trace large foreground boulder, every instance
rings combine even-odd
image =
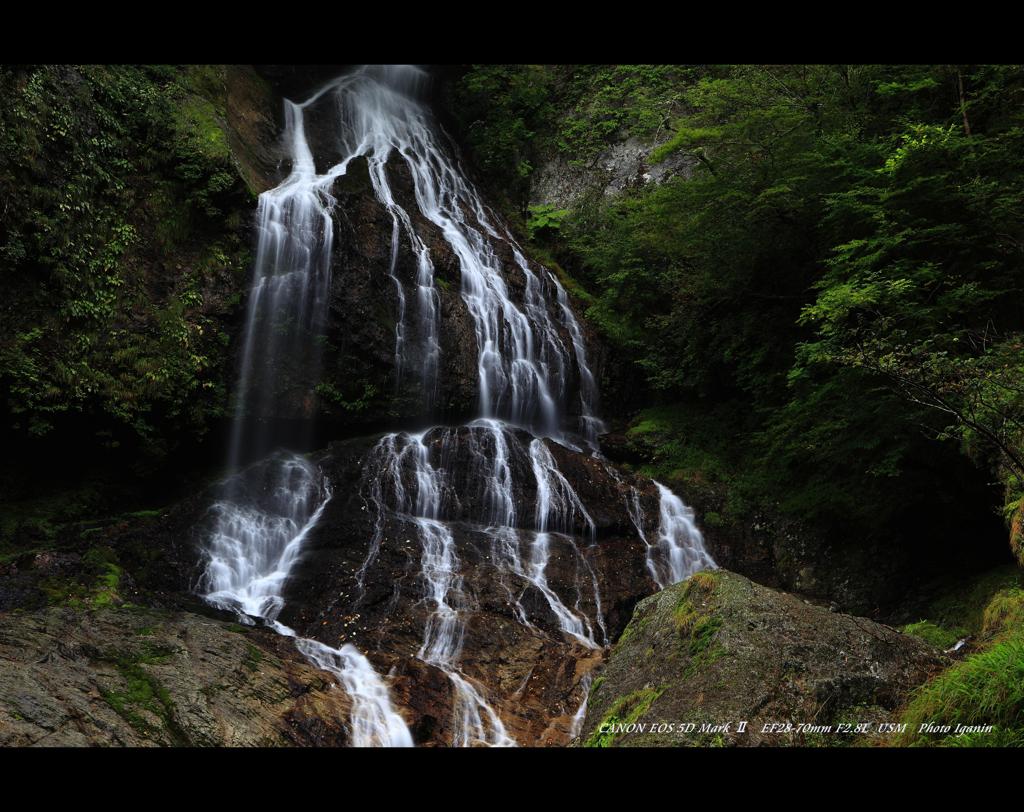
[[[912,689],[945,664],[943,654],[922,641],[866,619],[833,612],[723,570],[700,573],[640,602],[600,675],[594,682],[580,740],[584,746],[832,745],[883,739],[896,711]]]
[[[334,686],[329,675],[306,664],[288,641],[267,632],[184,612],[158,612],[134,608],[108,609],[85,613],[65,608],[51,608],[43,611],[0,614],[0,746],[177,745],[275,746],[294,745],[345,745],[351,703],[343,689]]]

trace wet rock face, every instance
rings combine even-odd
[[[764,732],[764,724],[792,722],[825,726],[843,723],[872,723],[876,736],[878,723],[890,721],[911,690],[946,663],[942,654],[922,641],[872,621],[813,606],[792,595],[755,584],[742,576],[721,570],[701,573],[643,600],[594,683],[580,741],[591,746],[770,745],[851,743],[851,734],[793,731]],[[601,724],[638,722],[646,728],[618,735]],[[686,732],[657,729],[661,723],[696,723],[696,729]],[[737,732],[738,721],[747,721],[746,733]],[[700,727],[728,724],[729,730]]]
[[[506,435],[516,525],[510,531],[497,530],[488,519],[493,508],[483,483],[492,450],[485,432],[466,426],[428,431],[423,440],[433,462],[445,472],[446,491],[438,518],[452,535],[459,581],[446,596],[461,620],[461,652],[454,663],[459,672],[478,686],[519,745],[568,744],[572,718],[584,699],[584,677],[601,661],[603,644],[615,638],[625,626],[637,601],[657,588],[645,566],[645,548],[632,526],[626,500],[634,480],[615,476],[597,459],[545,442],[591,515],[595,529],[578,517],[566,524],[565,531],[548,533],[545,583],[565,608],[585,620],[595,644],[591,647],[563,631],[546,592],[527,576],[538,539],[535,528],[536,482],[526,454],[530,436],[513,430]],[[382,512],[372,485],[385,477],[375,437],[335,443],[320,462],[334,494],[306,542],[303,555],[286,587],[286,603],[280,621],[331,646],[354,643],[382,674],[390,674],[392,698],[406,718],[417,744],[448,746],[452,739],[453,689],[447,674],[423,656],[425,632],[435,605],[422,570],[423,550],[420,527],[412,516],[392,509],[393,493],[384,492]],[[658,507],[651,483],[636,482],[645,501]],[[412,468],[401,470],[402,486],[415,493]]]
[[[267,632],[184,612],[162,612],[138,609],[108,609],[85,614],[68,609],[54,608],[32,612],[0,615],[0,746],[154,746],[232,746],[345,745],[351,702],[325,673],[308,665],[288,642]]]
[[[438,303],[440,356],[436,377],[424,378],[427,323],[416,279],[419,259],[404,228],[400,227],[392,266],[394,222],[386,207],[375,197],[365,157],[354,158],[330,190],[334,205],[328,318],[324,335],[317,340],[322,348],[322,364],[313,379],[288,366],[267,374],[267,379],[279,381],[276,414],[262,415],[264,420],[316,423],[320,438],[329,438],[419,421],[459,422],[477,413],[479,388],[478,347],[474,321],[462,297],[461,264],[441,230],[423,216],[417,203],[411,169],[400,157],[392,156],[385,170],[394,201],[406,211],[413,229],[429,251]],[[239,116],[236,156],[256,187],[267,189],[288,169],[279,141],[266,142],[267,121],[250,112]],[[342,157],[333,115],[323,107],[335,103],[328,95],[311,108],[305,120],[307,136],[320,171],[325,171]],[[523,306],[525,278],[508,243],[497,238],[491,243],[512,299]],[[547,291],[549,314],[565,347],[572,347],[572,340],[561,323],[553,291]],[[578,371],[573,361],[564,375],[563,386],[566,393],[578,392]],[[568,417],[579,415],[578,398],[567,397]],[[593,335],[582,325],[593,357],[601,357],[593,345]],[[397,353],[396,328],[401,323],[404,336],[401,351]],[[546,278],[537,265],[530,265],[540,279]],[[467,220],[475,222],[473,213],[466,211]]]
[[[399,299],[391,269],[393,221],[373,193],[365,159],[358,157],[331,190],[336,199],[330,311],[319,408],[327,426],[377,425],[406,418],[425,418],[433,414],[457,419],[472,413],[477,397],[477,344],[472,320],[460,295],[459,263],[438,229],[419,214],[413,196],[411,176],[406,165],[393,161],[386,167],[396,201],[408,212],[414,227],[428,247],[435,270],[435,288],[440,301],[440,391],[427,393],[420,373],[424,366],[422,333],[424,329],[416,284],[417,258],[405,234],[400,232],[393,274],[400,281],[405,302],[404,327],[406,338],[400,365],[396,365],[396,328],[399,318]]]
[[[327,438],[357,426],[369,429],[391,424],[404,425],[421,421],[456,423],[478,413],[479,378],[477,337],[474,322],[461,293],[462,280],[459,260],[439,228],[420,214],[410,168],[400,159],[391,159],[385,168],[395,201],[407,212],[413,227],[429,251],[434,270],[434,289],[439,301],[440,364],[435,381],[423,378],[426,323],[416,282],[418,259],[403,228],[399,232],[393,271],[391,267],[393,220],[373,192],[365,158],[356,158],[331,189],[335,200],[331,295],[321,385],[317,387],[321,431]],[[513,301],[523,303],[525,278],[513,259],[512,246],[497,238],[492,244]],[[572,347],[572,340],[559,320],[553,292],[548,292],[549,316],[557,326],[563,346]],[[402,353],[396,360],[396,330],[401,308],[395,279],[401,286],[404,305]],[[578,372],[574,361],[566,371],[563,386],[566,393],[578,392]],[[578,398],[566,397],[569,418],[579,414]],[[531,267],[542,280],[545,276],[535,264]]]
[[[569,742],[573,717],[584,699],[584,678],[602,660],[604,642],[616,639],[628,622],[636,602],[657,588],[646,567],[646,549],[633,526],[627,500],[637,487],[648,534],[654,534],[658,520],[658,496],[651,482],[614,471],[601,461],[548,440],[541,442],[586,509],[551,518],[546,543],[545,590],[527,577],[537,546],[537,484],[529,453],[532,436],[520,430],[504,429],[515,519],[512,529],[500,533],[491,527],[493,505],[486,486],[495,449],[492,432],[479,425],[431,429],[423,436],[431,461],[442,471],[446,489],[438,517],[452,535],[460,584],[447,597],[461,619],[461,650],[454,666],[477,686],[519,744],[563,745]],[[447,746],[452,742],[455,697],[449,675],[420,656],[434,604],[423,574],[423,543],[413,512],[395,510],[394,484],[382,467],[380,434],[335,443],[315,458],[332,493],[287,583],[281,622],[332,647],[352,642],[389,681],[393,703],[405,717],[417,744]],[[202,550],[216,519],[211,506],[224,494],[214,485],[139,526],[110,529],[103,537],[125,569],[123,599],[177,609],[194,609],[205,560]],[[250,466],[234,480],[234,494],[258,507],[272,492],[272,466],[263,461]],[[564,632],[552,607],[552,594],[564,608],[586,622],[593,647]],[[411,495],[416,493],[415,471],[405,464],[398,478]],[[293,653],[291,640],[277,637],[278,645]],[[373,486],[390,482],[380,493]]]

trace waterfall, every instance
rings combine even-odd
[[[573,360],[579,373],[581,414],[579,432],[592,446],[601,425],[595,414],[597,391],[587,360],[582,334],[561,284],[549,271],[534,272],[509,231],[488,213],[484,203],[443,144],[430,111],[417,97],[425,82],[425,72],[413,66],[366,66],[329,83],[297,108],[297,115],[326,96],[332,96],[339,114],[338,146],[342,159],[314,180],[322,198],[355,157],[366,157],[374,193],[392,219],[391,272],[396,287],[395,378],[409,367],[408,353],[416,346],[427,407],[436,395],[439,357],[439,301],[430,254],[405,208],[397,202],[386,167],[390,160],[403,161],[411,174],[418,214],[437,227],[460,263],[462,300],[472,318],[476,336],[480,416],[503,420],[553,438],[564,439],[565,385]],[[417,341],[413,343],[405,294],[393,272],[401,232],[419,261],[416,279]],[[502,255],[510,252],[525,283],[524,301],[517,305],[505,280]],[[558,323],[571,334],[571,351],[559,333]],[[306,160],[308,149],[294,160]]]
[[[583,678],[581,682],[583,698],[579,706],[572,719],[570,729],[570,740],[575,740],[580,734],[585,717],[592,683],[592,673],[587,673]]]
[[[360,747],[378,746],[397,747],[413,747],[413,740],[405,721],[393,708],[387,687],[364,655],[351,645],[345,645],[338,649],[332,648],[312,639],[298,638],[295,645],[313,663],[334,675],[345,688],[353,703],[350,722],[353,746]]]
[[[473,673],[476,663],[463,657],[475,594],[465,572],[491,571],[506,594],[514,621],[557,644],[593,651],[609,644],[595,557],[599,556],[596,520],[551,452],[559,447],[586,451],[625,485],[600,454],[599,392],[580,325],[558,276],[529,260],[503,223],[485,204],[462,170],[422,98],[427,74],[413,66],[365,66],[327,83],[301,103],[286,101],[284,141],[291,161],[289,174],[279,186],[261,195],[258,209],[259,239],[242,343],[229,466],[234,473],[211,510],[203,587],[205,599],[251,623],[256,618],[290,638],[309,661],[332,674],[352,699],[351,738],[355,745],[411,745],[409,729],[391,703],[386,682],[350,643],[335,649],[280,624],[286,581],[333,494],[319,468],[295,453],[279,453],[241,472],[242,461],[266,456],[281,438],[276,420],[283,417],[311,426],[331,279],[333,184],[357,158],[365,158],[373,194],[389,218],[387,278],[394,291],[393,382],[413,381],[421,388],[424,419],[432,415],[441,387],[441,300],[424,223],[446,242],[460,269],[459,302],[469,316],[476,352],[477,418],[462,426],[388,433],[365,455],[359,493],[370,509],[365,558],[354,572],[356,605],[367,599],[367,578],[378,564],[396,526],[418,541],[417,605],[426,607],[418,648],[406,655],[445,674],[450,688],[452,746],[516,745],[499,712],[511,698],[494,696]],[[637,533],[647,547],[647,568],[660,588],[714,563],[703,547],[691,510],[659,483],[661,517],[656,544],[649,542],[636,486],[627,502]],[[334,116],[334,164],[319,171],[306,134],[306,118],[315,112]],[[411,288],[398,275],[398,258],[405,247],[416,260]],[[393,185],[399,167],[411,177],[412,195],[397,193]],[[581,725],[591,678],[587,674],[572,730]]]
[[[236,469],[243,460],[261,457],[273,448],[273,419],[283,415],[311,418],[312,392],[319,377],[319,336],[324,330],[331,277],[330,258],[333,240],[331,213],[335,201],[329,194],[330,181],[318,177],[306,139],[302,106],[285,102],[285,140],[292,158],[292,171],[279,186],[260,195],[257,212],[258,236],[252,287],[248,294],[246,321],[243,330],[239,377],[236,392],[236,412],[229,452],[229,469]]]
[[[633,485],[626,500],[627,509],[638,536],[643,542],[646,548],[646,554],[645,558],[648,571],[659,588],[669,585],[663,581],[655,559],[655,548],[648,540],[644,527],[644,516],[640,501],[640,491]]]
[[[660,495],[660,523],[658,533],[657,549],[663,554],[660,565],[650,565],[660,588],[676,583],[703,569],[713,569],[717,566],[705,549],[702,536],[695,524],[693,511],[685,505],[679,497],[660,483],[655,482]],[[653,550],[650,544],[648,553],[649,559]]]
[[[541,590],[559,621],[562,630],[589,646],[597,648],[589,621],[569,611],[548,587],[544,572],[547,563],[549,525],[562,532],[570,532],[577,519],[586,525],[588,538],[594,538],[595,524],[576,492],[558,469],[550,452],[542,440],[534,439],[530,445],[530,456],[537,487],[536,513],[536,531],[531,560],[532,581]],[[595,575],[588,565],[597,611],[596,619],[604,635],[605,631],[601,616],[600,593]]]
[[[215,502],[210,511],[214,516],[213,529],[206,547],[208,562],[203,577],[204,596],[208,602],[238,614],[243,622],[251,624],[250,616],[274,622],[284,605],[281,593],[284,581],[297,559],[303,540],[318,520],[331,495],[328,485],[319,481],[316,470],[308,461],[298,455],[281,455],[268,460],[262,467],[266,469],[264,486],[267,493],[258,502],[251,498],[234,501],[227,498]],[[224,493],[238,494],[245,486],[245,477],[238,473],[225,484]]]
[[[452,744],[459,747],[480,744],[495,746],[515,746],[515,741],[508,734],[500,718],[477,687],[456,666],[462,649],[464,626],[458,607],[465,599],[454,537],[446,523],[442,521],[445,473],[432,465],[424,434],[388,434],[378,443],[371,458],[376,460],[375,493],[381,507],[376,527],[382,527],[384,519],[383,505],[390,504],[395,512],[414,523],[421,543],[421,575],[425,596],[431,606],[417,658],[440,669],[447,675],[453,688],[454,703]],[[373,545],[359,572],[364,573],[379,549],[380,538],[375,534],[377,549]],[[385,503],[384,489],[389,491],[390,499]]]

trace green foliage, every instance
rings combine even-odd
[[[176,68],[116,66],[35,66],[0,70],[0,192],[6,203],[0,228],[0,271],[7,293],[0,344],[0,388],[5,394],[6,430],[21,438],[44,437],[56,429],[92,432],[98,446],[115,447],[126,441],[141,443],[151,454],[163,454],[184,431],[199,436],[223,412],[226,320],[232,306],[210,294],[228,280],[232,287],[249,262],[237,210],[249,200],[232,164],[218,116],[220,100],[209,87],[224,68]]]
[[[357,398],[348,398],[339,388],[329,381],[323,381],[317,384],[315,392],[330,403],[341,407],[344,411],[354,413],[361,413],[372,407],[378,394],[377,386],[364,382],[362,392]]]
[[[735,403],[718,404],[692,399],[671,404],[647,408],[639,413],[626,433],[630,444],[647,462],[642,468],[643,473],[662,481],[685,495],[688,500],[716,506],[699,518],[704,526],[727,526],[746,522],[750,517],[752,506],[769,486],[774,474],[768,465],[760,466],[752,442],[755,425],[748,414]]]
[[[102,608],[111,605],[120,600],[117,591],[122,574],[121,568],[115,564],[107,564],[104,572],[99,581],[99,590],[93,598],[92,604],[94,608]]]
[[[908,730],[897,742],[904,745],[951,746],[1024,746],[1024,590],[1021,586],[1021,573],[1004,568],[979,579],[965,592],[970,611],[966,616],[980,641],[969,656],[932,679],[917,690],[901,715],[900,721],[908,724]],[[956,725],[973,726],[992,726],[991,731],[957,731]],[[952,731],[921,730],[924,723],[951,726]],[[975,605],[979,596],[988,593],[990,598],[981,610]],[[1001,585],[993,595],[991,590]]]
[[[701,72],[698,68],[667,65],[474,65],[454,83],[448,103],[477,167],[490,182],[497,195],[518,212],[523,210],[533,169],[554,152],[575,165],[590,165],[614,135],[630,135],[648,139],[656,138],[680,109],[682,85]]]
[[[1024,589],[1014,588],[998,592],[984,610],[981,633],[986,636],[994,636],[1004,631],[1020,630],[1024,629]]]
[[[737,426],[722,418],[714,430],[728,438],[721,449],[678,420],[642,438],[643,415],[630,435],[653,454],[652,472],[681,479],[717,481],[737,492],[737,509],[765,505],[828,530],[870,537],[929,533],[904,527],[905,516],[926,514],[940,531],[953,516],[934,510],[973,482],[972,498],[988,501],[978,469],[992,469],[1007,485],[1008,521],[1019,514],[1010,481],[1024,481],[1024,298],[1019,270],[1024,251],[1024,75],[1019,66],[743,65],[739,66],[561,66],[529,70],[546,94],[546,103],[519,104],[507,89],[528,76],[506,66],[496,71],[510,84],[488,87],[493,99],[478,98],[473,118],[488,121],[491,108],[530,119],[529,136],[517,143],[533,167],[552,152],[584,165],[623,135],[643,135],[658,145],[648,156],[649,166],[682,155],[694,169],[659,184],[642,184],[616,197],[585,195],[548,235],[549,246],[588,295],[586,314],[621,361],[635,369],[653,397],[690,416],[696,403],[711,415],[741,415]],[[463,87],[484,75],[474,68],[460,80]]]
[[[899,720],[908,724],[908,731],[897,742],[902,745],[983,746],[1024,746],[1024,637],[1018,632],[999,640],[982,652],[972,655],[929,682],[917,692]],[[956,734],[956,725],[972,726],[993,725],[993,732],[978,732],[961,735]],[[952,732],[935,734],[919,730],[925,723],[953,726]]]
[[[946,650],[955,645],[965,632],[961,629],[951,630],[944,629],[927,620],[905,625],[902,630],[904,634],[915,636],[942,650]]]
[[[1024,472],[1020,415],[1024,394],[1019,382],[1024,356],[1017,303],[1023,293],[1018,272],[1023,234],[1019,216],[1024,207],[1024,162],[1020,158],[1022,130],[1018,127],[970,137],[956,124],[909,123],[882,142],[881,165],[848,188],[830,197],[827,222],[854,238],[837,243],[816,286],[818,299],[803,309],[801,322],[815,327],[815,339],[800,346],[794,378],[813,365],[833,364],[868,370],[912,402],[938,413],[946,422],[936,435],[960,440],[965,451],[982,459],[992,456],[1017,476]]]
[[[568,210],[562,209],[557,209],[553,206],[545,204],[528,206],[529,217],[526,223],[527,230],[531,241],[541,236],[545,236],[558,231],[564,218],[568,215]]]
[[[941,585],[937,592],[938,596],[920,608],[920,616],[927,618],[930,623],[960,637],[983,634],[986,625],[985,616],[988,607],[998,605],[994,602],[999,594],[1012,594],[1024,588],[1024,570],[1011,564],[998,567],[969,578],[957,577],[950,583]]]
[[[598,303],[587,312],[609,336],[626,347],[655,389],[709,392],[733,385],[757,395],[771,395],[785,385],[784,371],[792,361],[792,337],[800,299],[812,273],[823,186],[836,182],[832,157],[814,148],[806,112],[778,100],[779,92],[765,72],[737,68],[729,78],[706,77],[679,90],[689,110],[686,127],[677,122],[704,168],[693,177],[645,187],[610,202],[600,199],[587,202],[563,228],[569,247],[583,259],[591,285],[599,291]],[[764,342],[765,333],[777,334],[781,340]]]
[[[476,65],[453,88],[450,106],[458,119],[464,138],[481,170],[497,180],[506,191],[505,198],[518,206],[523,196],[533,169],[535,152],[532,143],[536,128],[548,123],[553,112],[550,96],[554,83],[552,73],[541,66],[525,65]]]
[[[33,498],[5,505],[0,517],[0,552],[9,546],[15,549],[28,542],[35,542],[42,548],[52,546],[60,526],[74,519],[98,510],[102,503],[101,485],[93,481],[87,481],[67,490],[55,494],[37,495]],[[17,476],[10,474],[3,477],[2,490],[7,494],[14,494],[18,488]]]
[[[678,112],[684,98],[683,88],[701,71],[696,68],[672,65],[592,65],[588,66],[565,66],[562,71],[563,94],[568,98],[568,113],[561,121],[555,143],[576,164],[588,163],[606,146],[610,137],[617,134],[651,137],[668,124],[672,115]]]

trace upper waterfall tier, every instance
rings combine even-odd
[[[593,448],[602,426],[597,416],[597,390],[583,332],[560,281],[550,270],[530,262],[503,222],[488,208],[455,159],[454,150],[421,98],[428,77],[419,68],[370,66],[333,80],[302,103],[286,103],[285,146],[291,170],[281,185],[261,195],[257,260],[242,355],[239,413],[256,420],[307,417],[316,399],[350,403],[344,396],[362,393],[356,380],[335,380],[326,362],[324,383],[319,378],[321,350],[381,357],[387,340],[387,390],[414,386],[420,418],[428,419],[451,407],[451,391],[464,367],[472,365],[472,405],[462,413],[498,418],[569,443],[574,435]],[[382,220],[361,211],[351,174],[365,172]],[[287,340],[320,327],[326,340],[307,342],[307,356],[292,363]],[[371,335],[367,325],[352,325],[353,308],[388,328]],[[331,218],[353,229],[344,240],[332,237]],[[361,375],[362,392],[381,389],[372,375]],[[355,224],[349,218],[362,216],[377,220]],[[366,363],[344,364],[361,373]],[[337,308],[338,329],[330,329]],[[355,334],[364,346],[352,347]],[[381,298],[390,312],[380,312]]]

